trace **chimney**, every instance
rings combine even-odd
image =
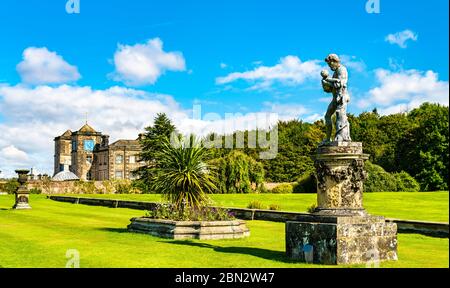
[[[109,144],[109,137],[111,136],[107,135],[103,135],[102,138],[102,145],[100,146],[105,147],[107,147]]]

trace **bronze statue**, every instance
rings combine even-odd
[[[320,145],[326,145],[332,141],[343,142],[351,142],[350,131],[350,125],[348,121],[346,112],[347,104],[350,100],[347,87],[348,77],[348,73],[346,67],[342,65],[339,57],[335,54],[329,54],[325,60],[330,68],[334,73],[332,77],[329,77],[328,71],[324,70],[321,73],[323,90],[327,93],[332,93],[333,97],[332,102],[329,104],[327,112],[325,116],[326,128],[326,137]],[[331,135],[333,126],[332,117],[336,112],[336,134],[333,140]]]

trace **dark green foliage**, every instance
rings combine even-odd
[[[294,182],[298,177],[306,172],[314,169],[311,157],[314,153],[317,146],[323,139],[325,135],[323,131],[323,123],[319,122],[312,124],[294,120],[287,122],[279,122],[278,127],[278,142],[279,144],[277,158],[269,160],[263,160],[266,172],[266,178],[268,182]]]
[[[218,188],[217,193],[225,194],[230,193],[250,193],[253,191],[252,186],[256,189],[261,188],[264,180],[264,169],[261,163],[258,162],[251,157],[238,150],[234,150],[224,157],[216,159],[210,161],[211,166],[217,167],[218,173]]]
[[[394,173],[395,179],[396,177],[397,191],[400,192],[419,192],[420,190],[420,184],[410,175],[407,172],[403,171],[398,173]]]
[[[155,192],[151,190],[149,186],[145,180],[143,179],[135,179],[137,180],[132,180],[132,187],[140,191],[141,194],[154,194]]]
[[[1,188],[2,192],[5,192],[9,194],[14,194],[20,185],[17,179],[9,179],[9,180],[5,182],[7,183],[3,183]]]
[[[284,183],[277,186],[271,190],[271,193],[276,194],[288,194],[293,193],[293,185],[288,183]]]
[[[408,119],[411,124],[411,128],[398,145],[397,157],[399,165],[399,169],[406,171],[414,177],[421,184],[421,189],[425,191],[442,190],[448,190],[449,176],[449,108],[435,104],[424,103],[420,108],[412,110],[408,115]]]
[[[387,172],[380,166],[367,161],[365,165],[366,172],[368,173],[368,177],[364,184],[364,192],[396,192],[397,190],[396,177],[393,175]]]
[[[150,193],[151,189],[147,188],[152,184],[148,181],[153,177],[152,170],[153,167],[157,166],[156,154],[163,149],[163,143],[168,142],[173,132],[176,131],[175,127],[165,113],[159,113],[154,120],[153,126],[146,127],[144,135],[140,139],[140,143],[142,146],[142,151],[139,156],[140,160],[146,164],[133,173],[143,182],[139,183],[143,191]]]
[[[298,178],[297,182],[294,186],[293,194],[294,193],[316,193],[317,191],[317,181],[314,172],[304,173],[301,177]]]
[[[404,171],[397,173],[391,173],[387,172],[380,166],[372,163],[368,161],[365,165],[366,170],[368,174],[368,179],[365,181],[364,186],[366,192],[420,192],[420,186],[418,182],[406,172]]]
[[[152,210],[146,211],[145,216],[149,218],[156,219],[165,219],[175,221],[227,221],[234,220],[235,218],[234,214],[226,209],[222,208],[204,207],[199,208],[187,207],[182,210],[178,209],[175,205],[169,204],[159,204]]]
[[[426,103],[408,113],[402,113],[385,116],[378,115],[377,111],[363,113],[357,117],[350,115],[352,138],[355,141],[363,142],[364,152],[370,154],[370,159],[373,163],[382,166],[387,172],[397,172],[406,171],[419,182],[423,191],[448,190],[449,136],[449,108],[435,104]]]
[[[307,212],[310,213],[314,213],[317,208],[317,204],[315,203],[313,204],[307,208]]]
[[[42,190],[38,188],[33,188],[29,190],[29,193],[32,194],[42,194]]]

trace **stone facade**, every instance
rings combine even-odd
[[[315,164],[317,173],[317,209],[304,221],[286,221],[286,252],[288,257],[303,262],[310,262],[320,264],[345,264],[376,263],[380,261],[397,260],[397,227],[395,223],[386,222],[384,217],[372,216],[367,213],[363,206],[363,183],[366,177],[364,169],[364,162],[369,156],[363,153],[362,143],[348,142],[331,142],[318,148]]]
[[[55,174],[63,170],[64,165],[68,165],[70,166],[72,161],[72,157],[71,153],[72,151],[71,147],[72,137],[72,132],[68,129],[65,133],[60,136],[59,136],[54,139],[55,144],[54,167]]]
[[[143,165],[138,158],[141,148],[138,140],[119,140],[112,144],[109,144],[109,136],[96,131],[90,126],[86,124],[79,130],[75,132],[67,131],[62,135],[55,138],[54,175],[61,171],[65,165],[69,165],[69,169],[82,180],[99,180],[97,181],[120,179],[133,179],[132,171]]]

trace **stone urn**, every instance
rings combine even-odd
[[[16,191],[15,194],[15,203],[13,207],[13,209],[19,209],[17,210],[27,209],[31,209],[31,207],[29,204],[29,192],[26,185],[28,178],[28,174],[31,170],[23,169],[22,169],[14,171],[18,174],[18,181],[20,185]]]

